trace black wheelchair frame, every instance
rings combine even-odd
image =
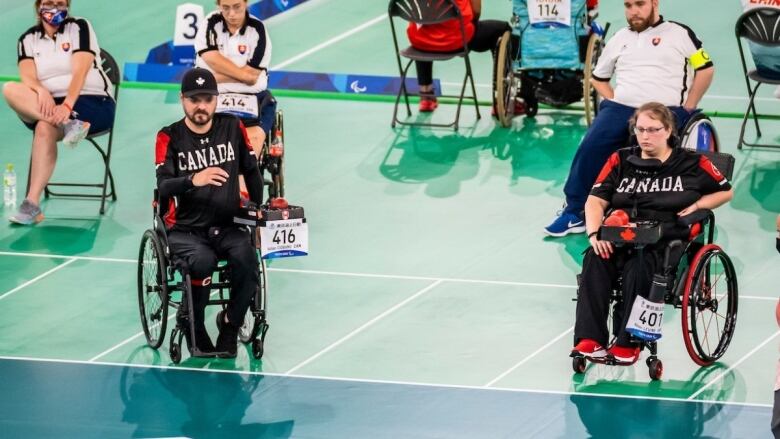
[[[703,209],[679,220],[680,225],[701,228],[692,240],[676,239],[670,240],[665,249],[662,275],[665,282],[664,303],[682,311],[681,316],[682,331],[687,352],[692,360],[700,366],[709,366],[722,357],[728,349],[733,336],[737,319],[738,297],[738,287],[735,269],[729,257],[718,245],[714,244],[715,222],[714,212]],[[608,326],[613,336],[610,344],[614,343],[616,328],[621,326],[624,317],[619,311],[623,305],[622,272],[610,292],[610,315],[608,319]],[[641,350],[648,349],[651,354],[646,360],[651,380],[661,379],[664,364],[658,357],[657,341],[651,342],[635,339]],[[611,365],[630,365],[618,361],[610,355],[602,358],[591,358],[572,352],[572,367],[575,373],[584,373],[587,366],[586,361]],[[718,153],[704,153],[727,178],[731,177],[735,159],[728,154]],[[601,227],[600,239],[610,240],[620,245],[632,245],[640,251],[644,244],[622,241],[611,232],[621,232],[625,227]],[[714,350],[711,345],[710,327],[714,318],[718,336]],[[717,290],[718,282],[725,275],[725,292],[720,296]],[[718,260],[722,265],[722,273],[712,273],[712,264]],[[708,311],[711,315],[705,324],[703,317]],[[717,312],[722,309],[725,300],[725,316]],[[655,241],[661,237],[659,227]],[[723,319],[722,328],[716,316]],[[636,231],[642,233],[640,224]]]
[[[189,327],[189,333],[194,335],[194,314],[191,306],[192,300],[191,281],[186,264],[173,255],[168,244],[167,233],[163,219],[168,205],[168,200],[162,200],[155,188],[153,228],[144,231],[140,246],[137,279],[139,310],[143,329],[148,345],[157,350],[163,343],[168,322],[169,307],[176,309],[176,315],[180,315]],[[267,318],[267,272],[264,258],[259,258],[259,278],[257,290],[238,335],[241,343],[251,343],[253,357],[260,360],[264,353],[264,342],[269,326]],[[273,145],[284,140],[283,112],[277,110],[273,129],[266,138],[258,164],[262,176],[268,171],[271,179],[263,182],[268,185],[269,203],[284,195],[284,151],[272,153]],[[230,291],[230,265],[221,260],[216,270],[216,280],[210,284],[211,291],[207,305],[217,305],[226,308]],[[178,365],[182,357],[182,340],[185,329],[178,319],[170,334],[169,353],[172,361]],[[256,231],[252,226],[247,226],[249,237],[255,245]],[[193,341],[192,356],[205,356]],[[218,293],[218,299],[210,298]],[[260,208],[269,208],[267,203]],[[243,224],[247,221],[236,221]]]

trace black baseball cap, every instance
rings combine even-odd
[[[183,76],[181,84],[181,92],[184,97],[189,97],[200,94],[215,95],[219,95],[217,82],[213,74],[207,69],[197,67],[189,70]]]

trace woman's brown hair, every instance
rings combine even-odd
[[[656,102],[649,102],[639,107],[632,116],[630,120],[630,125],[632,132],[636,125],[637,119],[640,114],[645,113],[652,119],[661,122],[665,129],[669,130],[671,134],[668,140],[669,146],[675,146],[676,132],[676,120],[674,114],[663,104]]]

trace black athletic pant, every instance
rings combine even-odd
[[[479,52],[492,51],[495,58],[495,51],[498,41],[505,32],[511,30],[509,25],[506,21],[492,20],[477,21],[474,36],[468,44],[469,50]],[[422,86],[431,85],[433,82],[433,63],[429,61],[415,61],[418,80],[418,84]]]
[[[215,227],[194,231],[172,230],[168,237],[172,252],[187,264],[192,281],[193,305],[195,324],[203,324],[205,309],[209,296],[210,289],[208,285],[220,259],[226,259],[231,268],[231,293],[227,310],[228,319],[235,326],[240,326],[256,292],[259,276],[257,255],[249,234],[245,229],[233,226],[219,228]]]
[[[610,296],[618,276],[620,266],[622,266],[623,279],[622,286],[622,305],[613,311],[613,335],[617,336],[617,346],[632,346],[629,333],[624,330],[636,295],[648,297],[656,269],[663,264],[663,253],[649,248],[644,249],[641,260],[637,249],[614,248],[615,252],[607,259],[600,258],[590,247],[586,252],[584,257],[576,311],[576,320],[574,332],[575,344],[581,339],[586,338],[593,339],[606,348],[609,341],[607,320],[609,315]]]

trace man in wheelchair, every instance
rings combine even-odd
[[[231,358],[237,355],[237,335],[257,288],[259,275],[257,254],[247,230],[233,223],[239,207],[239,174],[244,176],[251,200],[259,206],[262,202],[262,181],[246,130],[240,120],[230,115],[215,114],[218,92],[216,78],[207,69],[193,68],[184,75],[181,88],[181,100],[186,118],[159,130],[157,137],[155,163],[160,200],[170,200],[164,220],[171,252],[175,263],[191,276],[194,335],[189,332],[190,325],[181,323],[187,315],[177,315],[191,352],[195,345],[201,353]],[[211,279],[219,259],[227,259],[231,269],[231,296],[226,309],[218,314],[219,337],[214,347],[204,325],[205,308],[209,298]]]
[[[263,21],[249,14],[247,7],[247,0],[217,0],[218,9],[205,17],[206,25],[200,27],[194,44],[197,54],[196,66],[210,70],[216,78],[219,85],[220,96],[216,112],[233,114],[240,117],[246,128],[257,159],[261,158],[262,148],[269,132],[273,129],[276,101],[267,89],[268,81],[268,68],[270,64],[272,44]]]
[[[727,178],[702,154],[681,148],[674,148],[675,117],[667,107],[660,103],[648,103],[637,109],[630,122],[639,146],[622,149],[612,154],[594,184],[585,206],[586,227],[591,247],[585,253],[580,281],[572,355],[594,359],[609,357],[614,364],[632,364],[639,356],[640,347],[626,330],[631,308],[637,295],[647,298],[656,273],[661,272],[667,246],[671,239],[686,239],[692,232],[678,220],[700,210],[714,209],[731,200],[733,191]],[[659,241],[640,250],[634,246],[617,246],[601,238],[600,230],[608,209],[630,212],[620,223],[652,220],[660,222],[662,233]],[[613,288],[622,271],[622,305],[613,315],[614,344],[609,345],[608,323],[610,302]],[[610,217],[604,224],[609,226],[614,219]]]

